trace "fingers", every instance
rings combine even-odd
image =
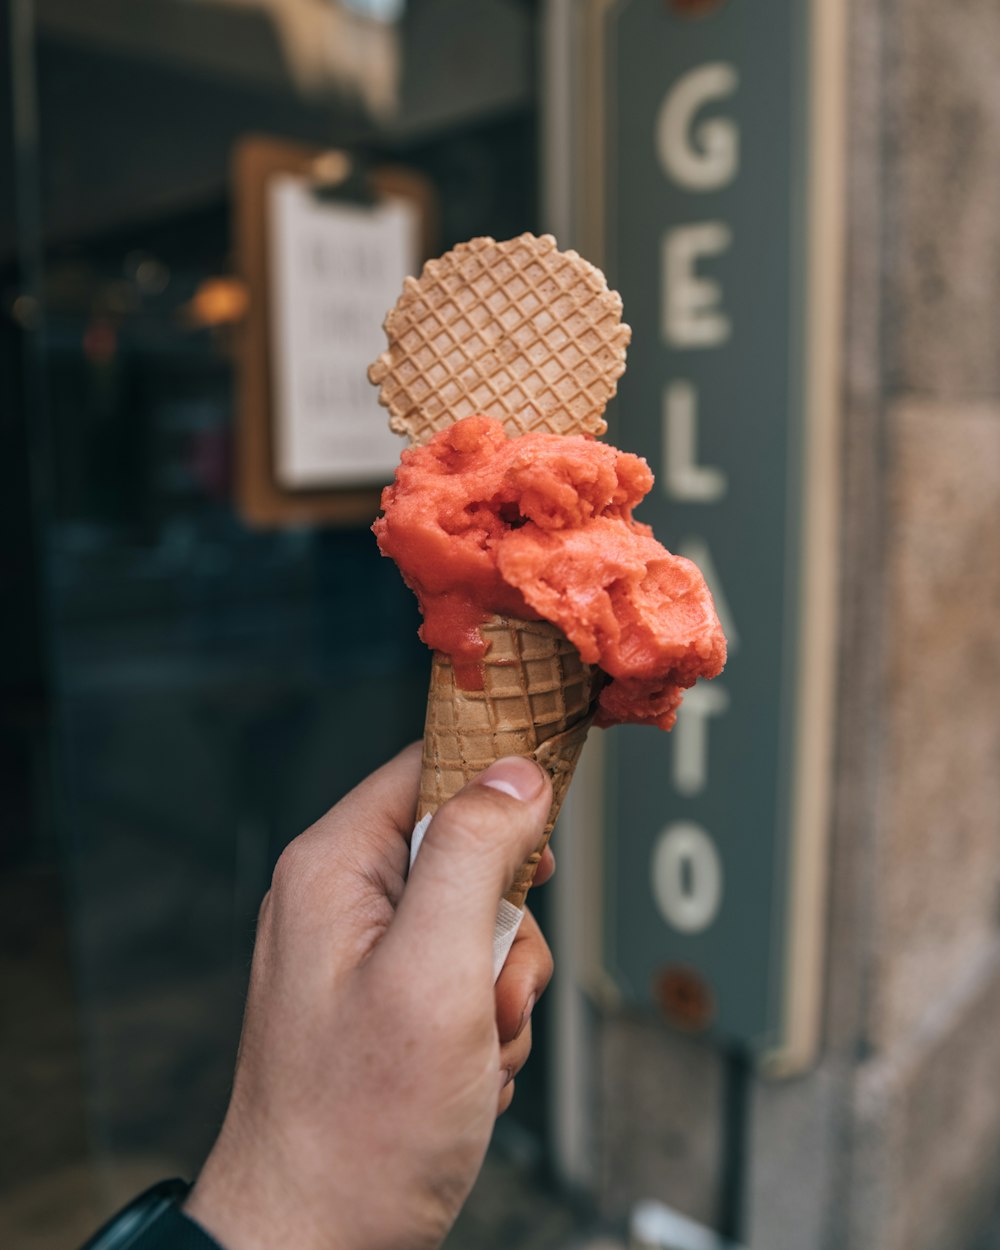
[[[510,884],[516,870],[541,839],[551,800],[551,786],[547,776],[533,761],[519,757],[507,757],[492,766],[440,808],[432,820],[397,911],[395,923],[382,946],[404,946],[412,963],[449,978],[472,968],[489,969],[492,958],[492,936],[499,899]]]
[[[420,747],[409,747],[359,785],[300,836],[290,841],[279,858],[259,916],[259,936],[273,927],[313,932],[326,954],[325,967],[348,968],[365,956],[392,920],[394,901],[402,892],[408,860],[408,836],[411,830],[420,772]]]
[[[527,910],[496,986],[496,1019],[499,1038],[503,1045],[520,1035],[529,1021],[533,1008],[551,979],[553,968],[552,955],[537,923]]]
[[[533,888],[545,884],[551,877],[555,870],[555,858],[550,846],[547,846],[541,857],[538,864],[532,886]]]
[[[515,1078],[524,1066],[530,1054],[532,1042],[532,1030],[529,1022],[516,1040],[501,1048],[500,1061],[500,1077],[501,1087],[498,1102],[498,1116],[506,1110],[513,1098]]]
[[[512,1079],[501,1091],[497,1108],[497,1117],[505,1113],[510,1106],[513,1100],[515,1089],[515,1085]]]
[[[366,837],[382,841],[386,827],[401,831],[408,837],[414,824],[421,765],[422,748],[420,743],[411,743],[391,760],[373,773],[347,794],[332,810],[350,819],[356,831]]]
[[[421,744],[413,743],[359,784],[296,840],[321,856],[331,869],[341,866],[369,873],[386,865],[404,875],[408,859],[408,841],[414,823],[421,764]]]

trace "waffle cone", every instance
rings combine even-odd
[[[596,667],[583,663],[576,649],[557,628],[546,622],[492,616],[480,629],[489,647],[483,662],[484,689],[469,691],[458,686],[449,656],[434,652],[427,706],[418,812],[418,819],[432,812],[497,759],[510,755],[530,756],[546,769],[552,781],[553,799],[541,842],[518,871],[506,899],[522,908],[540,858],[550,838],[593,717],[602,674]]]

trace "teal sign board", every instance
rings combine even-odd
[[[810,172],[821,136],[813,124],[816,82],[811,81],[811,6],[803,0],[729,0],[693,17],[663,0],[596,4],[589,30],[602,71],[596,95],[603,134],[601,248],[609,282],[621,292],[634,339],[610,423],[613,442],[646,455],[658,478],[655,492],[638,512],[669,548],[694,557],[708,576],[731,647],[726,673],[688,693],[677,727],[670,736],[637,727],[607,735],[609,894],[605,935],[607,966],[625,997],[640,1003],[661,1000],[675,1020],[764,1052],[809,1048],[814,1025],[805,1020],[797,976],[818,977],[819,958],[797,968],[788,944],[802,940],[814,953],[821,928],[821,897],[816,870],[823,832],[800,827],[811,806],[797,799],[803,768],[823,783],[814,748],[799,738],[816,730],[801,723],[803,665],[829,662],[809,652],[806,610],[809,559],[823,561],[820,577],[833,578],[831,554],[809,546],[816,518],[810,514],[810,361],[813,357]],[[816,984],[802,990],[815,1015]],[[823,824],[823,813],[812,803],[810,822]]]

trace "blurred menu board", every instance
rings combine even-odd
[[[416,272],[433,244],[434,196],[425,177],[402,167],[365,168],[356,156],[265,138],[249,138],[237,148],[234,172],[235,235],[240,268],[250,296],[240,344],[240,400],[236,436],[236,502],[243,519],[256,527],[367,523],[377,512],[379,488],[390,479],[403,445],[388,429],[388,418],[367,378],[367,367],[386,345],[381,322],[400,294],[405,277]]]
[[[412,200],[394,199],[371,205],[343,203],[318,196],[307,181],[287,174],[274,178],[269,189],[271,244],[272,395],[275,439],[274,473],[280,486],[293,489],[377,483],[389,480],[399,459],[400,439],[388,429],[387,416],[366,376],[366,368],[386,346],[381,320],[399,296],[405,276],[415,273],[420,259],[417,205]]]

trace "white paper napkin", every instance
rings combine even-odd
[[[517,907],[505,899],[501,899],[495,923],[493,939],[493,966],[494,982],[498,978],[514,940],[524,914],[523,910]],[[410,865],[411,869],[421,846],[424,836],[432,818],[432,814],[427,814],[417,824],[412,835],[410,851]]]

